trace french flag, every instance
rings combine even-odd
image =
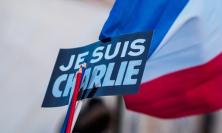
[[[139,92],[136,94],[124,96],[124,98],[127,108],[131,110],[162,118],[175,118],[211,112],[222,108],[222,6],[222,0],[138,0],[116,0],[116,1],[104,26],[100,35],[100,39],[106,38],[128,33],[153,31],[153,36],[149,53],[149,58],[147,62]]]

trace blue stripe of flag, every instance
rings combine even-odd
[[[112,37],[124,34],[139,32],[149,32],[153,31],[154,32],[149,53],[149,56],[153,53],[160,43],[174,22],[189,0],[116,0],[116,1],[105,24],[104,25],[99,38],[100,40],[108,37]]]

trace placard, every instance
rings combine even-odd
[[[60,49],[52,74],[42,106],[43,107],[55,107],[60,106],[67,105],[69,101],[70,93],[72,91],[75,81],[75,74],[79,69],[81,64],[86,63],[87,67],[85,68],[83,76],[78,99],[80,100],[85,98],[89,98],[98,96],[117,95],[121,95],[132,94],[137,92],[140,85],[143,74],[146,61],[147,61],[149,48],[152,34],[150,33],[135,33],[111,38],[109,42],[105,42],[99,41],[95,43],[82,47],[69,49]]]

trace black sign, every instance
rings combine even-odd
[[[66,49],[60,49],[49,84],[47,90],[42,106],[45,107],[51,107],[62,106],[68,104],[70,95],[74,85],[75,81],[75,75],[79,68],[81,64],[86,63],[87,65],[82,78],[79,96],[78,98],[79,100],[92,97],[98,96],[115,95],[119,95],[132,94],[137,92],[141,82],[146,61],[147,61],[148,54],[152,33],[135,33],[133,34],[125,35],[113,38],[108,42],[101,42],[101,41],[82,47],[78,48]]]

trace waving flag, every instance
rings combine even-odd
[[[129,33],[154,30],[154,32],[149,53],[149,58],[147,62],[141,86],[138,94],[125,96],[124,98],[127,108],[150,115],[163,118],[173,118],[197,114],[211,112],[222,108],[222,24],[222,7],[221,9],[222,1],[220,0],[154,0],[116,0],[113,8],[110,13],[110,15],[103,28],[99,39]]]

